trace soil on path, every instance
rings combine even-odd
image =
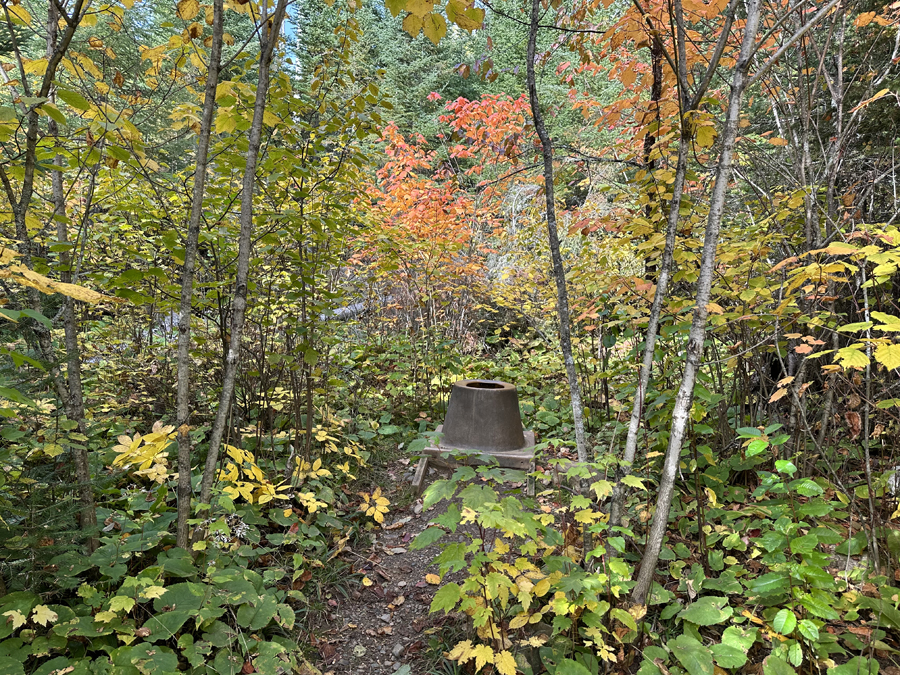
[[[391,509],[381,529],[375,530],[367,546],[353,550],[347,549],[341,554],[352,566],[353,572],[362,572],[372,585],[365,586],[355,581],[349,598],[337,597],[328,601],[331,609],[327,625],[318,631],[320,667],[324,675],[364,674],[371,675],[419,675],[428,671],[434,664],[434,654],[427,654],[429,639],[448,621],[456,618],[428,612],[437,586],[427,582],[425,576],[438,570],[430,563],[437,553],[435,548],[413,551],[409,550],[409,544],[442,510],[440,504],[424,513],[420,499],[403,509]],[[402,484],[409,477],[410,467],[399,460],[388,466],[388,477],[396,484]],[[442,477],[436,472],[429,476],[429,481]]]

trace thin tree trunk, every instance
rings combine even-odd
[[[722,138],[723,147],[718,162],[712,195],[696,293],[696,303],[686,353],[685,367],[680,388],[676,398],[668,447],[666,454],[656,507],[638,577],[631,599],[637,604],[644,604],[650,591],[668,520],[683,439],[689,418],[694,386],[701,357],[706,330],[707,310],[713,278],[719,232],[724,210],[727,188],[731,173],[732,156],[738,129],[742,95],[746,86],[748,70],[760,16],[760,0],[748,0],[746,7],[747,14],[740,52],[735,66]]]
[[[585,464],[588,460],[583,421],[583,409],[579,382],[572,353],[568,297],[566,285],[565,271],[560,251],[555,208],[553,163],[553,152],[551,140],[544,124],[536,86],[535,67],[536,40],[539,20],[540,0],[532,0],[529,36],[527,50],[527,84],[531,109],[536,131],[541,143],[543,162],[543,175],[545,191],[547,228],[557,295],[558,329],[569,387],[573,416],[578,461]]]
[[[253,219],[253,197],[266,101],[270,82],[270,67],[286,10],[287,0],[279,0],[272,16],[263,13],[260,30],[261,47],[257,88],[242,186],[240,217],[240,229],[235,292],[232,304],[232,316],[230,337],[223,378],[223,385],[216,417],[211,434],[209,448],[202,477],[200,498],[202,503],[209,503],[215,479],[219,451],[228,418],[240,356],[240,347],[246,308]]]
[[[81,374],[81,361],[77,335],[78,327],[74,299],[65,295],[63,310],[67,371],[66,394],[64,401],[66,413],[69,419],[76,422],[81,433],[87,435]],[[87,447],[72,447],[73,461],[78,482],[78,492],[81,505],[80,522],[82,530],[90,533],[87,542],[89,551],[93,552],[100,545],[95,532],[97,524],[96,509],[92,487],[89,457]],[[53,217],[56,222],[58,243],[65,244],[68,240],[65,195],[62,170],[52,170],[51,175],[51,195],[54,208]],[[59,15],[52,2],[48,10],[47,59],[51,59],[57,48]],[[60,278],[63,283],[72,283],[72,256],[67,250],[60,254]],[[50,136],[58,139],[58,124],[50,119],[48,130]],[[85,208],[90,209],[93,195],[94,179],[93,174]],[[58,155],[54,163],[61,166],[62,158]],[[51,91],[50,100],[55,99]]]
[[[671,277],[674,251],[690,143],[690,133],[684,116],[699,103],[711,81],[725,47],[725,37],[729,34],[735,10],[736,1],[732,0],[727,11],[725,26],[704,78],[692,96],[688,95],[687,69],[684,60],[686,35],[683,24],[681,3],[677,2],[673,9],[678,15],[676,40],[678,44],[678,86],[681,115],[681,131],[663,253],[653,301],[648,321],[638,385],[634,401],[621,465],[618,469],[610,506],[609,528],[618,527],[621,521],[626,491],[622,479],[630,474],[637,450],[638,435],[651,374],[662,306],[666,298],[668,283]]]
[[[625,497],[625,486],[622,479],[631,473],[631,468],[636,455],[639,431],[652,369],[662,306],[667,296],[667,288],[671,275],[680,204],[685,179],[687,156],[690,143],[689,138],[682,138],[679,145],[672,199],[668,217],[665,243],[656,288],[647,326],[643,356],[638,385],[635,396],[621,465],[618,469],[610,506],[609,527],[620,527]]]
[[[190,413],[190,353],[193,283],[202,217],[208,164],[208,154],[216,104],[216,93],[220,67],[224,27],[223,0],[214,0],[213,29],[212,39],[196,158],[191,210],[185,247],[178,326],[176,422],[177,426],[178,452],[177,465],[178,470],[176,542],[179,547],[187,549],[190,543],[190,536],[187,523],[191,510],[192,486],[191,446],[189,421]]]

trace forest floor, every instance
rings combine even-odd
[[[425,576],[438,570],[431,562],[437,553],[433,548],[411,551],[408,546],[440,511],[440,504],[423,513],[421,498],[404,507],[391,509],[382,528],[375,531],[354,548],[347,548],[341,555],[355,573],[363,573],[371,585],[355,584],[347,596],[335,594],[327,601],[330,611],[325,618],[326,622],[316,631],[322,672],[326,675],[372,674],[379,675],[422,673],[430,669],[440,654],[429,649],[429,638],[451,624],[461,623],[460,617],[429,614],[431,599],[438,587],[427,582]],[[388,463],[386,478],[395,486],[397,494],[410,489],[409,482],[412,468],[408,459],[397,459]],[[443,477],[434,469],[429,469],[428,482]]]

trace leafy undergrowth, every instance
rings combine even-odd
[[[661,555],[663,563],[646,604],[634,606],[628,598],[643,551],[643,523],[650,519],[650,496],[640,479],[629,525],[610,532],[598,503],[610,495],[612,483],[593,474],[588,497],[560,488],[547,490],[531,500],[503,488],[498,470],[461,468],[448,480],[434,482],[425,493],[425,508],[456,496],[411,547],[441,546],[435,561],[442,577],[463,570],[464,580],[445,583],[434,596],[431,612],[463,612],[471,618],[472,634],[448,648],[446,656],[468,672],[581,675],[605,672],[637,672],[641,675],[751,673],[770,675],[822,672],[837,675],[879,672],[880,667],[894,668],[900,626],[900,588],[892,586],[893,576],[869,576],[865,562],[853,558],[864,552],[867,541],[847,496],[823,478],[797,477],[798,468],[789,460],[775,460],[769,450],[784,441],[772,429],[741,429],[746,440],[744,451],[716,464],[701,457],[692,471],[699,479],[687,488],[673,510],[669,533]],[[895,530],[879,532],[895,557]],[[585,556],[583,530],[590,532],[592,547]],[[572,467],[568,476],[589,475],[584,468]],[[889,573],[890,561],[882,561],[882,571]],[[452,532],[454,541],[442,543]]]
[[[303,650],[313,653],[308,640],[298,640],[325,610],[325,594],[347,592],[346,584],[354,578],[347,564],[337,557],[350,540],[385,514],[389,502],[378,492],[356,492],[352,489],[353,473],[365,468],[368,453],[336,424],[315,430],[320,458],[310,462],[299,457],[291,483],[273,482],[249,450],[228,446],[214,503],[190,523],[196,530],[191,552],[175,547],[175,479],[167,456],[174,443],[173,428],[156,424],[149,435],[119,436],[119,444],[106,455],[120,485],[109,488],[105,505],[96,511],[103,529],[90,556],[73,550],[53,557],[41,570],[12,579],[18,585],[0,599],[0,674],[114,673],[118,675],[210,674],[316,672]],[[4,539],[4,554],[26,561],[32,535]]]

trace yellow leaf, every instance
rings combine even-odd
[[[470,640],[466,640],[456,644],[454,648],[449,653],[446,657],[450,660],[458,660],[461,664],[464,663],[472,657],[473,646]]]
[[[767,139],[769,143],[776,146],[786,146],[788,143],[788,141],[782,138],[776,137]]]
[[[865,100],[852,109],[850,112],[855,112],[860,109],[867,106],[871,103],[877,100],[890,93],[889,89],[885,88],[876,93],[875,95],[870,98]]]
[[[43,450],[44,454],[50,457],[55,457],[63,453],[63,449],[60,445],[52,443],[44,444]]]
[[[476,672],[480,670],[484,665],[494,662],[494,651],[487,645],[483,644],[479,644],[472,649],[476,664]]]
[[[184,21],[192,20],[197,14],[200,8],[198,0],[180,0],[177,4],[177,16]]]
[[[46,71],[48,64],[47,59],[35,59],[33,60],[24,60],[23,65],[24,71],[29,74],[35,74],[33,75],[43,76]]]
[[[423,25],[422,29],[425,35],[433,44],[437,45],[447,32],[447,26],[444,17],[439,14],[429,13],[423,19]]]
[[[494,662],[497,671],[502,675],[516,675],[517,669],[515,660],[512,654],[508,650],[504,650],[496,654]]]
[[[422,19],[434,9],[434,0],[407,0],[405,7],[406,11]]]
[[[701,126],[697,131],[696,136],[697,144],[703,147],[711,147],[714,143],[717,135],[714,127],[710,126]]]
[[[263,117],[263,123],[267,126],[275,126],[281,122],[280,118],[271,112],[269,111],[265,111]]]
[[[7,264],[11,262],[17,257],[22,255],[12,249],[6,247],[0,246],[0,264]]]
[[[839,242],[832,243],[821,251],[829,255],[846,255],[856,253],[860,250],[853,245]]]
[[[117,618],[116,613],[109,611],[102,611],[97,613],[94,617],[95,621],[107,623]]]
[[[779,389],[770,397],[769,402],[772,403],[779,400],[786,395],[788,389],[784,388]]]
[[[28,11],[21,5],[11,4],[6,4],[6,8],[13,23],[17,23],[23,25],[30,25],[32,21],[32,18]]]
[[[856,27],[864,27],[873,21],[877,12],[871,11],[869,12],[865,12],[858,15],[854,22]]]
[[[545,578],[539,581],[534,587],[533,592],[535,596],[540,597],[544,596],[548,592],[550,588],[550,580]]]
[[[421,29],[423,24],[422,19],[414,14],[408,14],[402,24],[403,30],[413,37],[417,36]]]
[[[55,623],[58,619],[58,614],[45,605],[37,605],[34,609],[31,618],[34,622],[45,627],[48,623]]]
[[[372,586],[374,582],[369,578],[365,575],[362,580],[362,582],[363,586],[367,587]]]
[[[7,617],[7,623],[12,623],[13,630],[17,630],[21,626],[26,623],[27,617],[18,610],[11,610],[3,613],[3,615]]]
[[[509,629],[515,630],[527,624],[529,619],[530,618],[528,614],[521,614],[512,618],[509,623]]]
[[[59,282],[54,281],[21,265],[13,265],[0,273],[0,278],[9,278],[15,282],[28,287],[34,288],[43,293],[47,294],[60,293],[78,300],[93,303],[97,303],[103,300],[109,300],[121,302],[125,300],[110,297],[78,285]]]
[[[886,366],[890,371],[900,367],[900,344],[883,344],[878,347],[873,356],[877,362]]]
[[[166,593],[167,589],[161,586],[157,586],[153,585],[143,589],[140,593],[140,596],[145,599],[155,599],[160,597]],[[205,543],[203,542],[197,542],[200,543]]]
[[[116,612],[123,611],[127,614],[134,608],[135,602],[133,598],[126,596],[118,595],[111,598],[109,606],[110,611]]]
[[[437,575],[432,573],[425,576],[425,581],[432,585],[436,585],[440,584],[441,578]]]

